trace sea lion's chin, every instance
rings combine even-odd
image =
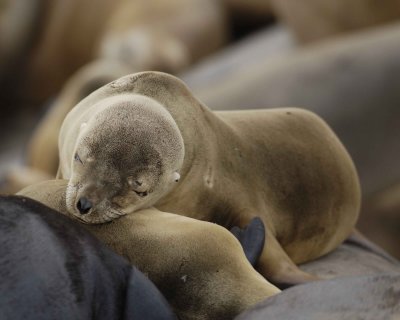
[[[106,208],[99,210],[94,210],[89,213],[85,214],[81,214],[78,212],[74,212],[72,213],[73,219],[77,220],[82,223],[87,224],[101,224],[110,222],[123,216],[127,214],[123,212],[110,207],[111,208]]]
[[[66,215],[73,219],[85,224],[99,224],[106,223],[125,215],[131,212],[130,211],[126,211],[117,206],[110,206],[110,202],[106,201],[100,203],[91,209],[86,213],[82,213],[78,210],[76,206],[77,200],[77,192],[73,189],[66,198]]]

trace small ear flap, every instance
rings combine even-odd
[[[56,179],[62,179],[61,173],[61,169],[60,165],[59,165],[56,175]]]
[[[180,174],[178,172],[174,172],[173,175],[173,179],[176,183],[177,182],[180,180]]]
[[[152,282],[138,270],[134,266],[132,269],[127,286],[125,301],[124,320],[139,319],[160,320],[176,320],[176,317],[165,299]]]

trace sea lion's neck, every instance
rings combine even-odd
[[[185,149],[185,156],[183,165],[180,173],[183,178],[189,174],[193,166],[199,167],[209,165],[218,159],[221,159],[220,151],[218,146],[222,143],[221,138],[227,135],[234,135],[233,131],[225,122],[206,107],[199,103],[193,105],[189,108],[180,106],[176,107],[168,108],[176,123],[181,132],[184,141]]]
[[[192,215],[196,218],[201,219],[199,215],[208,213],[197,205],[201,200],[196,197],[203,197],[210,192],[217,198],[222,184],[226,183],[223,176],[227,176],[225,172],[227,166],[235,161],[235,147],[227,146],[227,142],[236,145],[237,135],[233,129],[212,111],[201,105],[199,105],[187,112],[177,112],[178,115],[173,115],[183,137],[185,146],[185,154],[183,166],[180,171],[181,179],[177,185],[157,203],[156,207],[159,209],[187,215]],[[180,212],[183,207],[186,212]],[[188,204],[189,197],[192,201]]]

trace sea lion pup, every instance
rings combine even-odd
[[[170,303],[180,319],[231,319],[247,308],[280,291],[264,279],[248,262],[239,243],[229,231],[218,225],[160,211],[154,208],[148,208],[103,224],[83,225],[98,238],[126,258],[153,281]],[[18,194],[34,199],[64,214],[77,219],[67,211],[65,197],[68,180],[50,180],[30,186],[22,190]]]
[[[243,226],[256,216],[260,216],[266,227],[266,243],[256,269],[276,284],[289,284],[307,281],[314,278],[300,271],[295,264],[309,261],[327,253],[340,244],[351,232],[357,219],[360,205],[360,188],[355,168],[346,150],[331,130],[319,117],[308,111],[292,108],[245,111],[213,112],[196,99],[180,80],[167,74],[155,72],[143,72],[121,78],[95,91],[72,109],[63,122],[59,138],[60,164],[58,177],[69,180],[66,203],[68,211],[86,223],[102,223],[146,207],[155,206],[157,209],[217,223],[228,228],[234,225]]]

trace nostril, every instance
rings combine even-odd
[[[90,211],[92,207],[92,203],[86,197],[81,197],[77,203],[77,208],[81,214],[86,214]]]

